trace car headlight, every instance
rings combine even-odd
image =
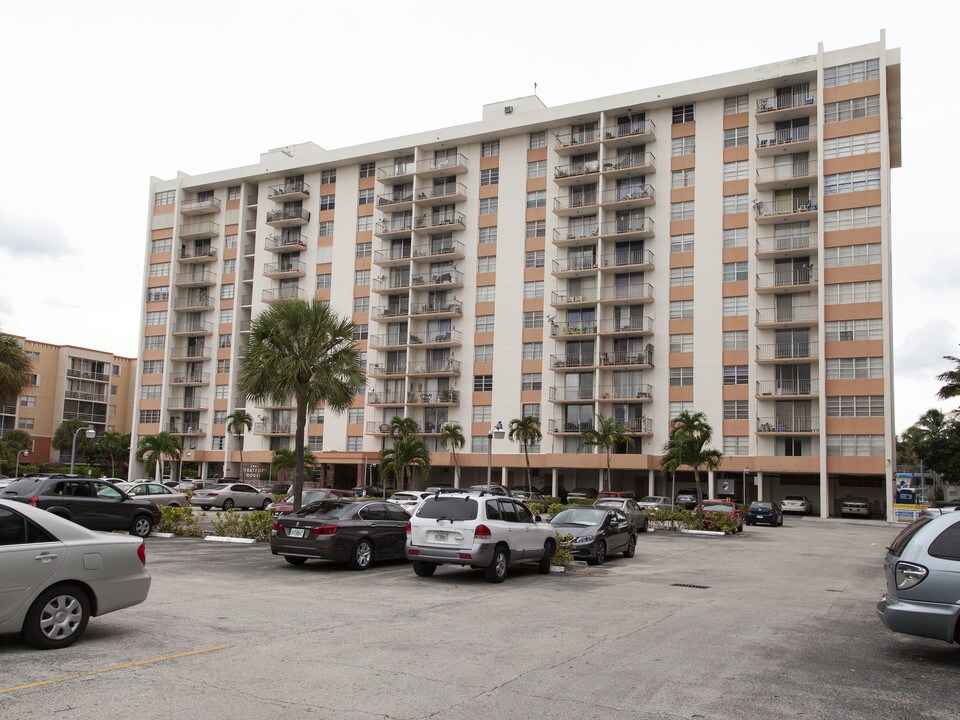
[[[902,590],[914,587],[924,580],[928,573],[927,569],[920,565],[901,561],[896,564],[895,575],[897,588]]]
[[[582,535],[574,538],[574,544],[588,544],[594,541],[597,535]]]

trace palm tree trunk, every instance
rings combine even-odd
[[[609,445],[606,450],[607,460],[606,476],[607,482],[607,486],[606,490],[610,491],[612,490],[611,475],[611,450]]]
[[[243,475],[243,453],[244,437],[243,433],[238,435],[240,458],[240,469],[238,474],[238,478],[241,482],[244,480]]]
[[[702,495],[700,487],[700,482],[698,470],[695,466],[694,469],[694,476],[697,495],[697,516],[702,522],[704,515],[702,505]]]
[[[525,441],[523,445],[524,451],[526,464],[527,486],[527,491],[532,493],[532,485],[530,463],[529,465],[528,445]]]
[[[456,450],[455,446],[451,443],[451,447],[455,468],[454,487],[459,489],[460,485],[460,476],[458,463],[456,454]]]
[[[304,439],[306,423],[307,398],[305,392],[298,392],[297,397],[296,420],[295,451],[295,472],[293,492],[294,498],[293,511],[301,509],[304,480]]]

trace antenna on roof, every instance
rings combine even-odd
[[[536,81],[533,83],[534,87],[534,95],[537,96],[537,83]]]

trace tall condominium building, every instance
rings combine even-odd
[[[255,420],[243,448],[244,463],[266,463],[276,448],[292,447],[294,414],[290,398],[254,406],[236,393],[238,358],[253,318],[270,303],[317,297],[353,319],[369,382],[347,413],[310,412],[307,443],[331,479],[342,485],[362,481],[389,438],[385,425],[393,416],[412,417],[434,451],[434,466],[422,483],[453,482],[454,457],[437,444],[441,426],[458,422],[468,442],[457,457],[463,484],[483,483],[491,466],[495,482],[525,483],[525,459],[521,446],[506,439],[487,440],[492,426],[527,414],[541,418],[543,440],[528,450],[537,486],[598,486],[607,454],[582,444],[582,432],[603,416],[621,419],[632,439],[611,456],[613,489],[669,495],[670,483],[657,469],[672,417],[685,410],[705,412],[725,459],[709,476],[706,492],[778,500],[788,493],[808,495],[822,515],[835,514],[844,495],[868,496],[877,511],[890,512],[893,431],[890,258],[890,168],[900,166],[899,52],[878,42],[679,83],[550,108],[534,96],[486,105],[481,121],[333,151],[308,143],[266,151],[256,165],[151,183],[145,267],[136,435],[167,430],[181,437],[202,471],[239,475],[239,444],[224,425],[228,412],[244,406]]]
[[[81,420],[93,426],[98,436],[106,430],[130,434],[133,424],[136,359],[116,356],[108,352],[67,345],[56,345],[18,337],[32,365],[30,385],[19,398],[16,405],[0,406],[0,436],[10,430],[19,429],[28,433],[33,441],[31,450],[20,462],[29,464],[69,462],[71,449],[59,450],[52,447],[53,436],[64,420]]]

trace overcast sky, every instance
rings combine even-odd
[[[888,47],[902,48],[903,168],[893,171],[893,247],[896,428],[899,433],[936,402],[936,375],[950,366],[941,356],[960,354],[960,254],[952,246],[955,226],[925,207],[921,192],[946,193],[945,174],[957,167],[957,145],[941,133],[960,113],[959,93],[952,90],[956,68],[954,27],[909,2],[714,3],[679,6],[672,3],[484,2],[250,2],[246,0],[145,3],[55,0],[39,4],[5,2],[0,9],[0,63],[4,73],[0,104],[0,330],[51,343],[80,345],[136,357],[150,175],[171,179],[179,171],[196,174],[255,163],[266,149],[309,140],[329,149],[479,120],[482,104],[531,94],[534,82],[548,107],[816,53],[818,41],[828,50],[874,42],[885,27]]]

